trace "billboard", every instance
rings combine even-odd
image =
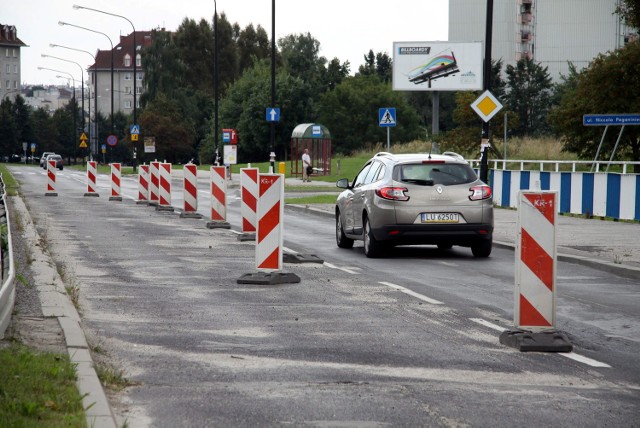
[[[473,91],[483,89],[483,69],[482,42],[454,42],[440,41],[438,42],[393,42],[393,90],[404,91],[453,91],[468,90]]]

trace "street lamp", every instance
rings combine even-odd
[[[81,89],[82,95],[82,101],[81,106],[82,104],[83,126],[84,124],[84,70],[80,64],[76,62],[58,57],[45,54],[41,54],[41,57],[46,58],[51,58],[70,63],[77,65],[80,68],[81,72],[82,80],[81,85],[82,91]]]
[[[124,16],[108,12],[101,10],[74,4],[73,9],[79,10],[81,9],[88,10],[112,16],[124,19],[130,24],[133,30],[133,99],[133,124],[137,126],[137,51],[136,34],[136,30],[131,20],[130,20]],[[138,151],[136,150],[136,155],[134,159],[133,167],[135,172],[137,156]]]
[[[53,69],[42,67],[38,67],[38,70],[45,70],[65,74],[71,78],[73,82],[73,105],[74,109],[73,120],[74,132],[73,132],[75,140],[77,141],[77,115],[75,112],[77,104],[76,105],[75,87],[76,89],[75,79],[72,74],[64,71]],[[57,75],[56,78],[65,78],[67,77]]]
[[[97,157],[98,151],[98,101],[97,97],[98,91],[97,92],[98,85],[97,78],[98,76],[97,71],[97,57],[90,52],[85,50],[70,47],[51,43],[53,44],[48,45],[52,48],[60,47],[66,49],[85,53],[92,57],[96,66],[96,68],[94,71],[94,136],[90,131],[91,143],[91,154]],[[90,106],[89,111],[90,113]]]
[[[216,0],[214,0],[214,127],[215,125],[214,140],[216,157],[215,162],[217,166],[219,163],[218,141],[219,141],[218,105],[219,89],[218,66],[218,49],[217,16],[217,4]]]
[[[66,25],[103,35],[108,39],[111,45],[111,88],[113,88],[114,70],[114,49],[112,41],[108,35],[99,31],[94,30],[84,27],[73,24],[68,23],[61,21],[57,23],[62,26]],[[114,132],[114,105],[113,92],[111,92],[111,131]],[[96,68],[95,72],[97,77],[97,60],[95,63]]]

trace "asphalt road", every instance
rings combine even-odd
[[[45,174],[38,168],[12,168],[30,212],[53,257],[79,287],[83,324],[90,343],[99,348],[135,383],[112,400],[119,422],[135,427],[295,425],[326,426],[640,426],[640,368],[637,362],[640,346],[637,282],[576,264],[558,263],[558,328],[569,335],[575,347],[574,354],[522,353],[498,343],[499,330],[512,328],[514,251],[496,248],[489,259],[474,259],[467,248],[441,253],[430,247],[401,248],[387,259],[367,260],[358,245],[352,250],[339,250],[334,243],[334,224],[331,219],[291,212],[285,216],[285,245],[289,250],[321,256],[325,264],[287,264],[284,269],[301,277],[301,283],[266,286],[236,284],[241,274],[255,272],[254,244],[240,241],[232,230],[204,228],[206,220],[180,219],[176,213],[159,212],[148,206],[135,204],[135,182],[123,180],[124,201],[108,201],[108,180],[99,178],[99,198],[84,197],[84,174],[67,170],[58,174],[57,197],[45,197]],[[236,230],[240,221],[236,188],[230,190],[229,221]],[[209,203],[204,197],[199,210],[206,215]],[[201,182],[201,195],[208,195],[207,183]],[[176,191],[173,205],[181,206]]]

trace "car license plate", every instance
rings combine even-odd
[[[459,213],[421,213],[421,221],[424,223],[459,223]]]

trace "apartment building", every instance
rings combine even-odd
[[[20,48],[28,46],[17,37],[17,29],[14,25],[0,24],[0,99],[4,99],[8,95],[12,100],[20,93],[21,85],[21,75]]]
[[[578,70],[586,67],[599,54],[615,50],[636,37],[637,33],[623,24],[619,16],[613,12],[622,0],[494,0],[492,43],[492,60],[503,59],[503,68],[509,64],[514,65],[520,58],[527,57],[548,68],[550,75],[555,82],[560,81],[560,75],[567,75],[569,69],[568,62],[574,63]],[[485,35],[487,2],[483,0],[449,0],[449,41],[484,41]]]
[[[98,50],[95,63],[89,67],[88,71],[91,84],[91,93],[97,89],[98,99],[97,103],[99,112],[108,117],[111,113],[111,98],[113,93],[113,113],[121,112],[127,115],[132,114],[134,100],[133,91],[136,91],[136,103],[139,108],[140,97],[144,89],[144,75],[141,62],[141,52],[142,48],[151,44],[151,31],[135,31],[135,58],[134,54],[134,33],[120,37],[120,42],[111,50]],[[112,66],[113,59],[113,89],[111,84]],[[134,83],[134,60],[136,65],[136,77]]]

